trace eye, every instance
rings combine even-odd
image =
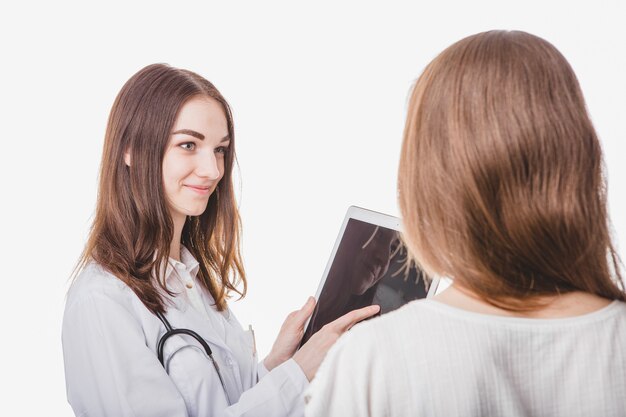
[[[195,149],[196,146],[194,142],[187,142],[179,145],[179,147],[183,148],[183,149],[191,151]]]
[[[228,150],[228,147],[222,146],[215,148],[215,152],[219,154],[226,154]]]

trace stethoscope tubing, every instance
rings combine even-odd
[[[173,329],[170,323],[161,312],[157,312],[156,315],[164,325],[166,329],[166,333],[159,338],[157,345],[157,356],[159,361],[166,371],[167,372],[164,362],[164,350],[165,342],[172,336],[179,334],[184,334],[194,338],[197,342],[201,344],[217,373],[218,377],[226,395],[227,399],[230,405],[230,399],[218,365],[213,356],[211,348],[203,338],[195,332],[189,329],[180,328],[178,329]]]

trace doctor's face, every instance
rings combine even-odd
[[[197,216],[203,213],[207,206],[209,198],[217,186],[224,173],[224,164],[225,156],[229,149],[230,139],[228,135],[228,126],[224,111],[220,103],[213,99],[205,96],[198,96],[190,99],[181,108],[174,124],[170,138],[165,151],[163,162],[163,183],[169,209],[174,222],[184,222],[186,216]]]

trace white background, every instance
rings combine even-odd
[[[577,2],[523,1],[497,1],[367,2],[183,2],[70,3],[57,1],[0,6],[2,150],[0,154],[2,265],[0,416],[33,415],[71,416],[71,408],[66,404],[60,333],[68,277],[84,244],[95,202],[97,177],[106,120],[112,102],[125,81],[143,66],[157,61],[196,71],[216,84],[234,110],[240,170],[238,192],[244,229],[243,251],[249,279],[249,297],[230,304],[242,323],[255,325],[260,353],[267,354],[284,316],[314,294],[347,206],[352,204],[396,215],[396,171],[408,89],[425,65],[442,49],[464,36],[490,29],[521,29],[549,39],[568,58],[578,75],[591,114],[604,147],[608,172],[610,208],[617,242],[626,240],[624,181],[626,173],[623,119],[626,115],[626,7],[623,1]]]

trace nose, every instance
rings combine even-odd
[[[203,177],[212,180],[216,180],[220,178],[221,174],[219,165],[215,153],[210,152],[206,154],[199,155],[199,160],[197,166],[196,173],[199,177]]]

